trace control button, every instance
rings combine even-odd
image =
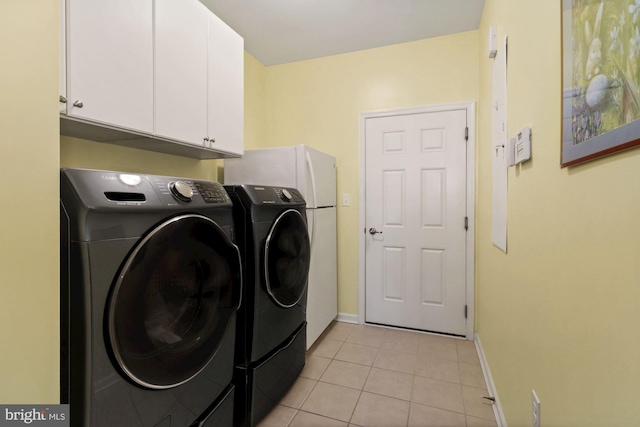
[[[228,197],[226,193],[220,184],[213,182],[193,182],[196,188],[202,197],[205,203],[224,203],[229,201]]]
[[[287,202],[291,201],[292,197],[291,193],[286,189],[283,189],[281,195],[283,200]]]
[[[192,200],[193,195],[193,191],[189,184],[183,181],[177,181],[169,183],[169,188],[173,196],[180,201],[189,202]]]

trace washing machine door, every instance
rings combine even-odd
[[[119,367],[132,381],[146,388],[161,389],[175,387],[188,381],[199,373],[214,357],[230,322],[239,306],[241,291],[241,268],[239,251],[221,227],[207,217],[189,214],[172,218],[152,230],[135,246],[125,262],[112,290],[107,312],[108,340]]]
[[[265,274],[267,291],[274,302],[284,308],[292,307],[300,301],[307,286],[310,261],[310,243],[305,220],[299,211],[291,209],[282,213],[274,222],[268,234],[265,245]]]

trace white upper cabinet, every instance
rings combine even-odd
[[[148,0],[66,0],[66,112],[69,116],[127,129],[151,133],[153,129],[153,17],[152,2]]]
[[[156,81],[155,86],[155,133],[159,136],[165,137],[192,144],[204,145],[204,139],[207,135],[207,61],[208,11],[201,3],[195,0],[155,0],[155,39],[156,43],[155,62]]]
[[[61,134],[92,140],[202,159],[210,158],[236,157],[243,154],[244,138],[244,52],[243,39],[197,0],[59,0],[61,5],[60,28],[60,92]]]
[[[155,131],[157,135],[235,154],[243,154],[244,117],[244,47],[242,38],[197,0],[156,0],[155,33],[156,48],[155,63],[156,80],[155,121]]]
[[[209,12],[208,67],[208,121],[207,134],[210,146],[236,154],[243,154],[244,136],[244,45],[243,39],[215,15]]]

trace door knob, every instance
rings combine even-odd
[[[74,102],[73,105],[74,106],[78,108],[82,108],[83,106],[83,102],[79,100],[78,100]]]
[[[383,233],[382,231],[378,231],[374,228],[370,228],[369,231],[370,234],[373,235],[377,234],[381,234]]]

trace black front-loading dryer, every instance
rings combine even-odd
[[[66,169],[61,171],[61,401],[70,404],[70,425],[86,427],[146,427],[229,426],[232,422],[235,390],[233,384],[236,315],[242,292],[242,276],[239,249],[235,244],[231,201],[220,183],[179,178],[96,170]]]
[[[306,203],[297,189],[255,185],[224,186],[234,202],[234,215],[243,264],[244,287],[243,302],[238,315],[235,385],[237,391],[235,424],[239,426],[255,426],[279,401],[290,388],[305,364],[306,338],[306,306],[307,288],[310,259],[310,245],[305,216]]]

